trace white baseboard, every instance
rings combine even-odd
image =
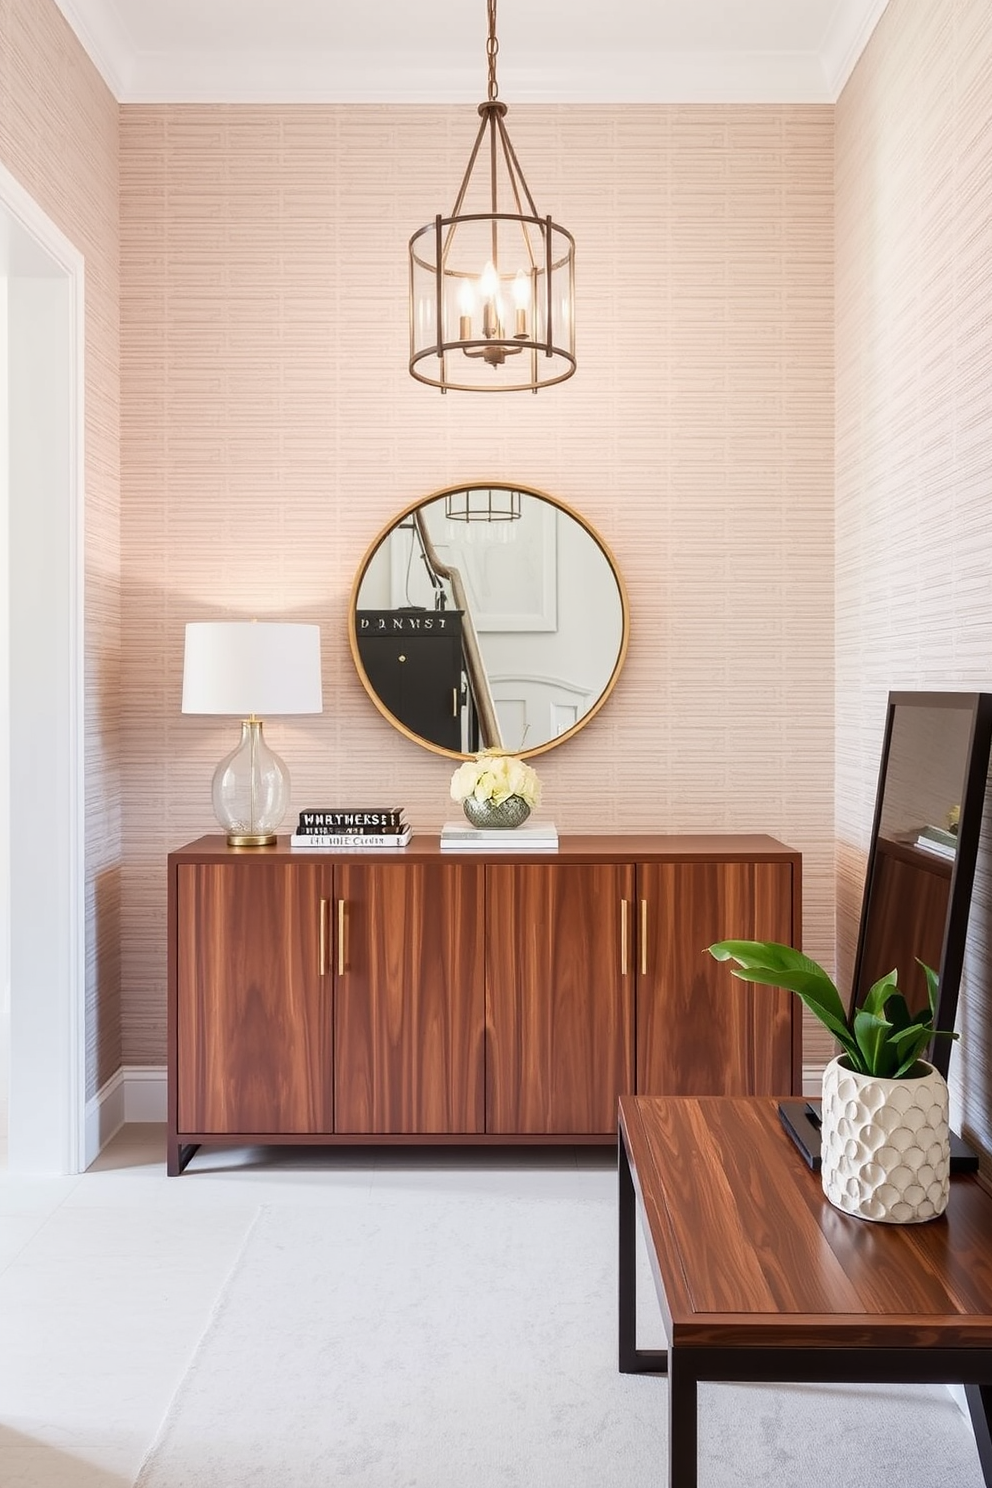
[[[164,1066],[123,1066],[86,1105],[86,1163],[91,1163],[107,1143],[125,1123],[164,1123],[167,1119],[167,1073]],[[821,1091],[822,1065],[804,1066],[802,1072],[803,1095],[817,1098]]]
[[[167,1119],[167,1072],[165,1067],[149,1066],[132,1066],[124,1068],[125,1101],[124,1120],[128,1123],[165,1123]]]
[[[87,1167],[125,1123],[164,1123],[167,1118],[167,1075],[164,1067],[146,1066],[122,1066],[87,1104],[85,1115],[85,1163]]]
[[[802,1094],[808,1098],[819,1098],[822,1090],[822,1083],[823,1065],[803,1065],[802,1072]]]

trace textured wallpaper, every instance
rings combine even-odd
[[[118,107],[57,8],[48,0],[0,0],[0,159],[85,257],[85,440],[86,462],[85,550],[86,988],[86,1092],[89,1097],[121,1064],[120,979],[120,867],[121,847],[120,738],[120,608]]]
[[[386,798],[404,801],[415,828],[436,830],[449,813],[450,763],[411,744],[387,725],[360,688],[349,654],[345,619],[352,580],[368,546],[402,506],[448,483],[488,477],[523,481],[571,503],[612,547],[630,592],[630,656],[612,699],[582,735],[539,759],[547,813],[565,830],[770,831],[805,854],[807,948],[830,959],[833,947],[833,114],[829,107],[511,107],[507,124],[540,211],[550,211],[577,236],[577,376],[536,396],[439,395],[407,375],[407,238],[453,199],[476,127],[473,107],[126,107],[121,110],[124,905],[123,910],[124,1062],[162,1063],[165,1049],[165,853],[214,826],[208,792],[214,763],[235,743],[235,723],[180,715],[183,627],[188,620],[259,617],[314,621],[322,625],[325,709],[319,718],[272,721],[266,732],[291,767],[296,805]]]
[[[165,1049],[165,852],[212,826],[208,780],[233,726],[179,714],[183,625],[190,619],[260,615],[322,624],[326,707],[320,718],[273,722],[268,732],[293,769],[295,802],[387,795],[404,800],[417,827],[434,829],[447,814],[448,764],[391,732],[360,689],[349,658],[345,618],[352,577],[369,543],[402,505],[452,481],[499,476],[542,487],[576,507],[614,548],[631,596],[630,657],[613,698],[584,734],[539,760],[548,810],[563,829],[770,830],[805,853],[807,949],[831,961],[834,941],[835,788],[839,974],[849,971],[887,692],[891,687],[992,688],[989,261],[992,244],[992,12],[984,0],[892,0],[836,108],[511,108],[508,123],[537,202],[577,235],[579,374],[562,388],[507,399],[435,394],[406,376],[406,239],[452,199],[475,125],[471,108],[118,108],[50,0],[0,0],[0,158],[87,256],[86,527],[88,1093],[124,1063],[162,1063]],[[958,1121],[992,1153],[992,871],[983,847],[953,1078]]]
[[[991,690],[992,676],[992,322],[989,309],[992,236],[992,9],[984,0],[892,0],[836,109],[837,376],[837,774],[839,956],[850,967],[888,689]],[[992,860],[986,831],[980,861],[958,1027],[963,1035],[951,1063],[955,1122],[982,1145],[992,1172]]]

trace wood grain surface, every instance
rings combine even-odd
[[[486,983],[487,989],[487,1131],[491,1133],[536,1132],[606,1133],[615,1127],[617,1096],[632,1088],[634,1071],[633,1012],[633,868],[625,864],[487,865]],[[627,928],[626,956],[623,944],[625,915]]]
[[[746,984],[706,953],[706,946],[726,938],[763,938],[794,944],[792,867],[789,863],[685,862],[639,864],[636,891],[647,907],[638,922],[646,928],[646,944],[639,954],[640,973],[637,985],[637,1093],[642,1094],[788,1094],[793,1089],[793,1023],[797,1016],[792,993]]]
[[[320,902],[329,892],[330,872],[325,864],[240,859],[217,863],[182,864],[178,869],[178,915],[176,956],[178,1119],[179,1130],[224,1133],[312,1133],[332,1130],[332,1060],[331,981],[319,968]]]
[[[335,867],[335,905],[342,904],[345,945],[335,942],[334,957],[337,974],[335,1024],[335,1132],[340,1133],[482,1133],[484,1129],[484,1042],[483,901],[484,867],[481,863],[395,862],[345,863]]]
[[[802,854],[767,834],[716,832],[707,834],[616,833],[560,835],[558,849],[545,855],[530,849],[499,848],[499,863],[544,861],[635,862],[645,860],[719,862],[792,862],[798,869]],[[397,860],[396,849],[377,854],[368,850],[353,854],[290,847],[288,836],[280,836],[276,844],[263,848],[230,848],[222,835],[209,833],[170,853],[171,861],[231,861],[234,856],[259,861],[278,859],[319,862],[372,859]],[[408,846],[402,850],[402,861],[457,860],[480,861],[483,855],[473,848],[461,854],[440,847],[438,833],[414,833]]]
[[[950,891],[952,863],[921,848],[879,839],[871,897],[870,934],[865,943],[859,990],[859,1002],[875,981],[895,968],[899,973],[899,985],[913,1011],[929,1006],[925,977],[916,964],[917,957],[936,970],[940,968]]]
[[[773,1099],[624,1098],[620,1102],[621,1122],[664,1291],[666,1318],[671,1342],[712,1347],[992,1347],[992,1199],[972,1177],[955,1177],[945,1216],[921,1225],[881,1225],[842,1214],[826,1202],[818,1176],[807,1169],[780,1125]]]

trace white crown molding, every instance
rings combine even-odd
[[[276,51],[137,51],[113,0],[54,0],[116,99],[122,103],[422,103],[479,102],[484,82],[477,56],[469,64],[434,52],[430,63],[384,52]],[[838,0],[818,52],[625,52],[604,48],[595,55],[557,52],[556,67],[528,70],[501,63],[502,94],[509,100],[549,103],[772,103],[837,101],[889,0]]]
[[[134,46],[120,20],[112,0],[55,0],[56,4],[115,98],[120,102],[127,93],[134,52]]]
[[[890,0],[872,0],[866,12],[865,0],[839,0],[829,28],[820,49],[827,93],[832,101],[837,100],[855,68]]]
[[[273,49],[138,50],[114,0],[54,0],[116,99],[122,103],[479,103],[485,84],[478,55],[469,60],[437,49],[412,56],[386,50]],[[553,67],[515,69],[509,56],[501,64],[501,93],[510,101],[550,103],[830,103],[837,99],[885,8],[888,0],[837,0],[820,48],[788,52],[613,50],[608,44],[596,53],[556,51]]]
[[[410,60],[369,54],[271,53],[261,54],[201,53],[193,57],[164,53],[135,55],[121,103],[479,103],[485,87],[478,66],[410,65]],[[510,103],[762,103],[829,102],[822,60],[816,53],[726,53],[658,54],[605,52],[596,57],[559,54],[555,68],[527,69],[505,65],[500,72],[500,94]]]

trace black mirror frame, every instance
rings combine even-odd
[[[933,1027],[947,1031],[954,1029],[984,809],[992,741],[992,693],[890,692],[881,755],[874,815],[852,982],[852,1005],[859,992],[869,924],[869,911],[876,874],[883,802],[895,714],[898,707],[944,708],[971,711],[971,727],[958,830],[958,841],[952,867],[939,970],[939,991]],[[952,1042],[949,1038],[934,1039],[927,1057],[943,1076],[947,1077]]]

